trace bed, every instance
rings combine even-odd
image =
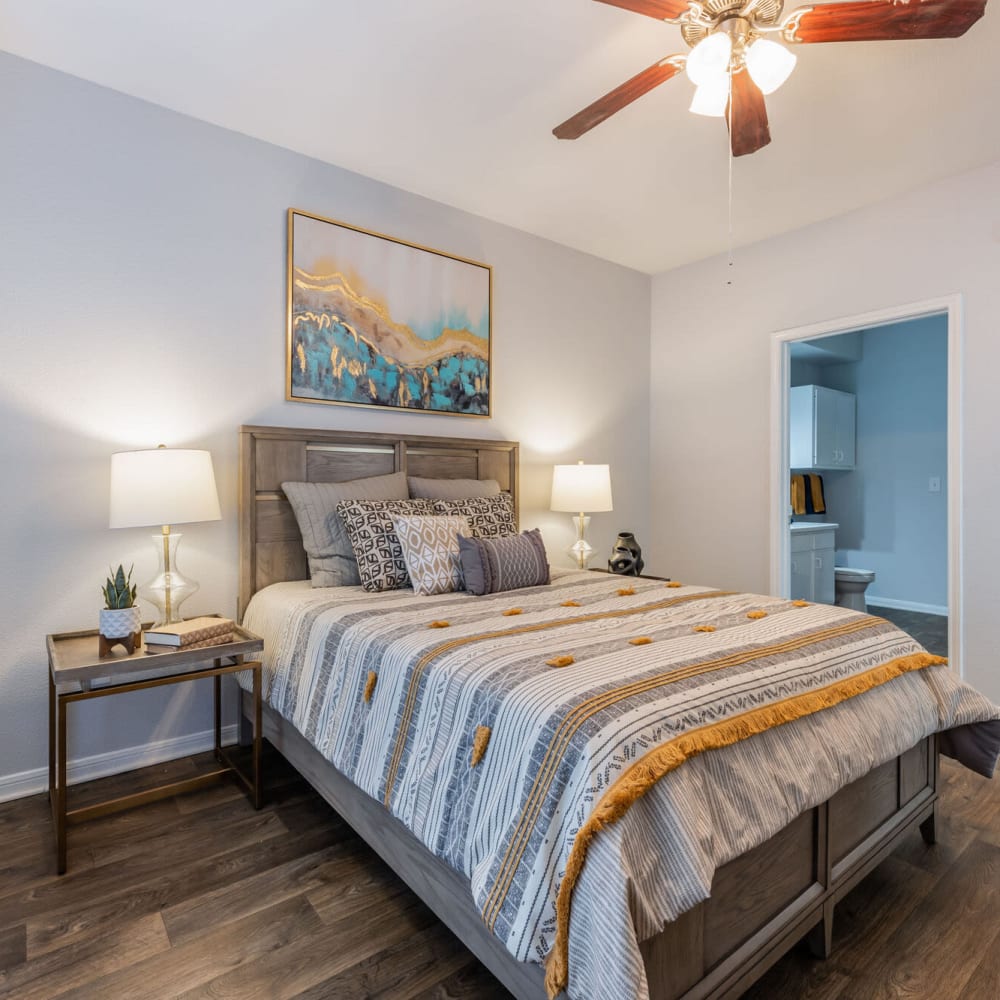
[[[654,1000],[737,996],[804,935],[817,955],[829,953],[836,902],[917,826],[927,841],[933,842],[939,736],[932,734],[913,740],[856,780],[802,811],[765,841],[715,869],[708,897],[668,921],[659,932],[637,934],[645,989]],[[308,577],[298,525],[279,484],[288,481],[344,481],[402,470],[412,475],[436,478],[495,479],[518,502],[518,450],[513,442],[245,426],[240,433],[240,616],[254,595],[270,587]],[[526,1000],[547,995],[542,965],[518,960],[484,925],[471,880],[432,851],[377,800],[350,781],[279,710],[264,707],[264,734],[515,996]],[[595,573],[554,581],[576,593],[617,608],[613,581]],[[653,600],[650,583],[623,600]],[[703,603],[710,595],[696,590],[677,594]],[[529,596],[520,602],[529,616],[534,610]],[[606,614],[617,621],[618,609]]]

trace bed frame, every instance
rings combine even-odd
[[[813,953],[822,958],[830,953],[835,904],[918,826],[927,843],[933,843],[938,781],[937,737],[928,738],[795,819],[767,842],[721,867],[714,876],[711,897],[641,944],[652,1000],[715,1000],[738,997],[793,945],[805,936]],[[240,429],[240,617],[253,593],[271,583],[308,577],[299,528],[279,485],[284,481],[341,481],[396,471],[436,478],[493,478],[518,501],[518,446],[514,442],[251,426]],[[264,735],[519,1000],[544,1000],[542,967],[519,962],[485,928],[475,907],[467,879],[432,854],[378,802],[352,784],[314,749],[291,724],[264,706]],[[246,733],[251,704],[243,691],[241,731]]]

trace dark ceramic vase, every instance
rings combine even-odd
[[[609,571],[616,574],[640,576],[644,565],[641,554],[641,548],[631,532],[621,532],[617,538],[608,565]]]

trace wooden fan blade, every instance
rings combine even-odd
[[[858,2],[818,4],[811,9],[806,9],[795,23],[795,11],[790,15],[792,30],[785,35],[786,40],[804,43],[922,39],[958,37],[964,34],[984,13],[986,0],[911,0],[907,4],[891,0],[862,0]]]
[[[671,20],[678,17],[687,10],[689,5],[688,0],[597,0],[603,3],[623,9],[646,15],[661,20]]]
[[[749,72],[743,70],[732,75],[730,103],[726,111],[726,120],[729,127],[732,152],[734,156],[741,156],[755,152],[768,144],[771,140],[768,124],[764,95],[750,77]]]
[[[559,139],[576,139],[590,130],[635,100],[678,73],[684,64],[684,56],[669,56],[636,75],[553,129],[553,134]]]

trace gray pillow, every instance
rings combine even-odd
[[[285,482],[281,486],[291,504],[301,532],[313,588],[361,584],[361,580],[356,559],[342,519],[336,509],[338,503],[348,500],[406,500],[408,496],[405,472],[336,483]]]
[[[439,479],[415,477],[411,476],[408,480],[409,486],[409,495],[413,498],[419,498],[449,500],[459,500],[478,497],[493,497],[501,492],[499,482],[493,479],[480,480],[472,479]]]
[[[475,596],[549,584],[550,574],[545,548],[538,528],[520,534],[497,538],[468,538],[458,535],[459,552],[465,589]]]

